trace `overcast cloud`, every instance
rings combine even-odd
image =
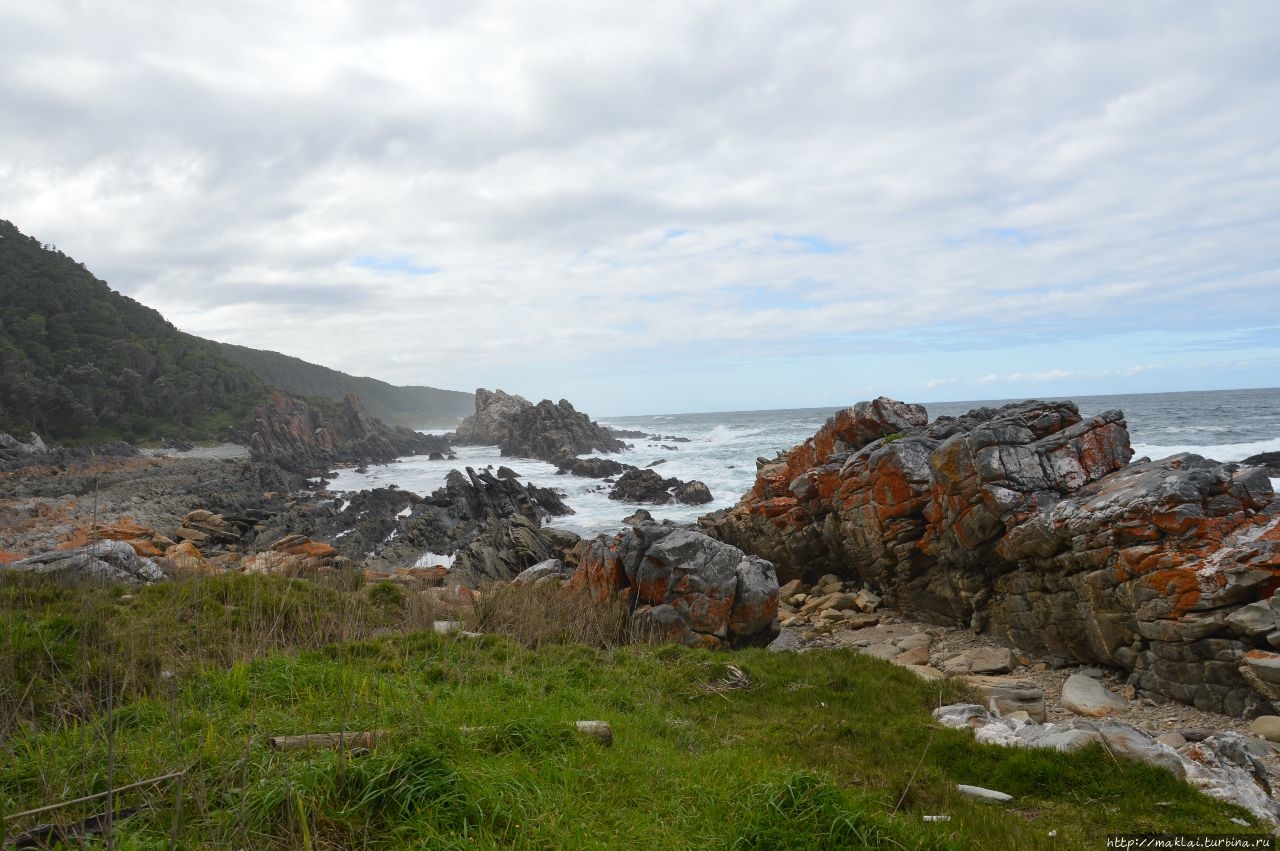
[[[392,381],[468,389],[499,386],[534,398],[567,398],[596,415],[846,404],[879,393],[921,401],[1280,385],[1280,3],[1261,2],[644,2],[73,2],[0,0],[0,217],[75,257],[115,288],[159,310],[184,330]]]

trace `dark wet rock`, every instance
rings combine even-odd
[[[1280,452],[1265,452],[1248,457],[1239,463],[1243,466],[1261,467],[1268,470],[1270,475],[1276,477],[1280,477]]]
[[[519,475],[517,472],[506,466],[499,466],[495,475],[500,479],[518,479]]]
[[[651,469],[640,469],[631,468],[618,479],[609,493],[609,498],[626,502],[656,504],[667,504],[674,501],[686,504],[702,504],[712,501],[712,496],[705,484],[697,480],[685,482],[675,478],[665,478]]]
[[[581,477],[596,478],[603,478],[620,475],[630,470],[637,469],[632,465],[623,464],[612,459],[597,457],[567,459],[559,462],[559,472],[566,473]]]
[[[620,439],[642,439],[652,437],[645,432],[637,430],[622,429],[613,427],[606,426],[605,429],[614,437]]]
[[[707,486],[698,479],[676,485],[672,490],[672,495],[676,502],[691,505],[699,505],[708,503],[713,501],[713,497]]]

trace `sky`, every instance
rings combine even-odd
[[[883,394],[915,402],[1280,386],[1280,3],[1261,2],[728,2],[488,2],[484,0],[251,2],[0,0],[0,215],[193,334],[287,354],[398,384],[500,388],[532,398],[568,399],[594,415],[836,406]]]

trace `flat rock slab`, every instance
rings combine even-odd
[[[1075,714],[1090,717],[1103,717],[1127,710],[1128,702],[1108,691],[1102,683],[1092,678],[1079,674],[1072,674],[1064,684],[1061,697],[1062,706]]]

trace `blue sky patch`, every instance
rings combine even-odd
[[[424,276],[433,274],[439,271],[439,268],[418,265],[407,257],[402,255],[379,256],[375,255],[359,255],[349,264],[358,268],[363,268],[381,272],[396,272],[413,276]]]
[[[834,243],[820,236],[812,234],[789,234],[775,233],[773,239],[780,244],[786,253],[813,254],[836,254],[848,252],[848,246]]]

